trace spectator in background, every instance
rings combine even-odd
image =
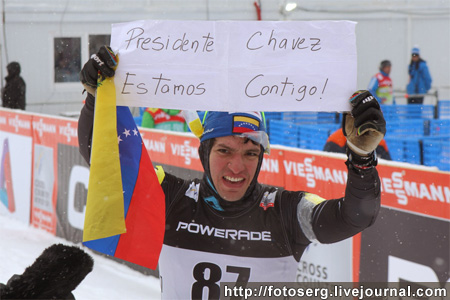
[[[379,68],[379,72],[372,77],[368,87],[368,90],[376,97],[380,104],[385,104],[389,105],[393,104],[393,94],[392,81],[389,75],[391,71],[391,62],[388,60],[383,60],[380,64]]]
[[[20,75],[21,69],[19,62],[12,62],[7,65],[7,70],[8,74],[5,78],[6,84],[2,91],[2,106],[8,108],[25,110],[26,102],[25,96],[26,88],[25,82]]]
[[[409,78],[409,82],[406,88],[408,96],[407,98],[408,104],[423,104],[424,96],[429,90],[431,87],[432,79],[428,69],[427,64],[420,56],[420,49],[416,46],[412,49],[412,53],[411,61],[408,68]]]
[[[329,136],[323,149],[323,151],[330,152],[342,153],[346,153],[346,146],[347,140],[343,132],[342,128],[340,128]],[[377,147],[376,150],[377,157],[388,160],[392,160],[386,143],[385,139],[383,138]]]
[[[184,118],[181,110],[168,109],[152,108],[147,108],[143,114],[141,126],[147,128],[152,128],[166,130],[182,132],[188,132],[188,127]]]

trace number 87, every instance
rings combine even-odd
[[[193,271],[193,275],[196,280],[192,286],[191,297],[193,299],[202,299],[202,296],[204,287],[208,287],[209,292],[208,299],[220,299],[220,287],[219,283],[222,276],[222,272],[221,268],[217,265],[212,263],[205,262],[201,262],[195,266]],[[226,272],[230,273],[234,273],[239,274],[235,286],[240,286],[245,288],[249,279],[250,275],[250,268],[239,267],[235,266],[226,266]],[[210,278],[206,279],[206,270],[209,270],[209,277]]]

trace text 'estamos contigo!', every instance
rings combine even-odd
[[[202,82],[198,83],[180,82],[176,82],[161,73],[158,77],[152,77],[151,82],[140,82],[140,80],[135,80],[138,78],[136,74],[127,72],[126,75],[125,81],[122,88],[122,94],[132,94],[141,95],[151,93],[155,95],[167,94],[177,96],[191,96],[193,95],[198,96],[204,94],[206,91],[205,83]]]
[[[147,51],[151,50],[156,51],[174,51],[199,53],[212,52],[214,49],[214,38],[209,32],[198,38],[190,38],[187,33],[182,33],[177,37],[171,37],[170,35],[164,36],[156,36],[146,35],[145,30],[140,27],[136,27],[129,30],[126,34],[130,37],[125,40],[126,45],[126,49],[135,49]]]

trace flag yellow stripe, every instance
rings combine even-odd
[[[119,155],[119,151],[116,124],[116,96],[113,78],[106,78],[99,86],[97,90],[93,136],[91,156],[91,164],[85,218],[83,237],[83,241],[93,240],[121,234],[126,232],[125,226],[123,193]]]
[[[248,122],[249,123],[253,124],[257,126],[259,126],[259,121],[255,120],[255,119],[243,116],[236,116],[235,118],[234,116],[234,121]]]

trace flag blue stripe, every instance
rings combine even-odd
[[[108,255],[113,256],[114,256],[120,236],[121,235],[117,235],[111,237],[83,242],[83,244],[89,248]]]
[[[124,202],[125,218],[126,218],[129,207],[134,190],[136,181],[138,176],[142,149],[142,141],[141,137],[131,113],[128,107],[122,106],[117,106],[117,127],[118,135],[122,141],[119,142],[120,164],[121,164],[122,182],[124,194]]]

